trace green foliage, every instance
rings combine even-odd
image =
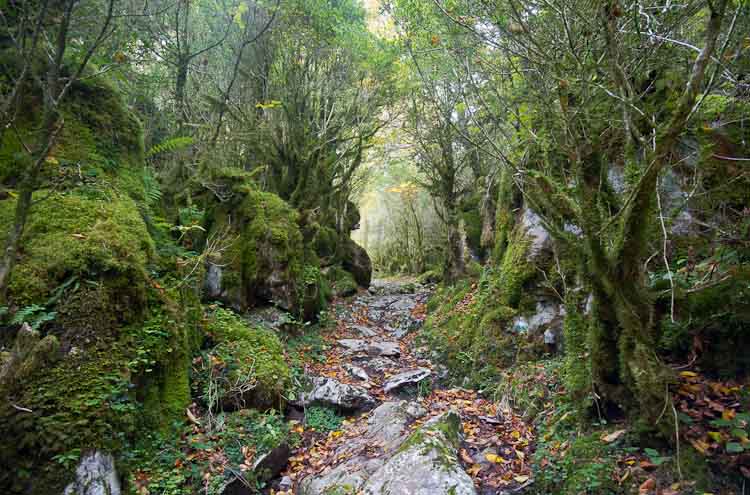
[[[56,316],[56,312],[47,310],[46,307],[35,304],[31,304],[18,310],[13,316],[10,321],[10,325],[20,325],[27,322],[33,330],[37,330],[44,324],[54,320]]]
[[[228,414],[220,414],[216,419],[217,429],[208,432],[186,426],[176,435],[148,434],[130,450],[124,453],[122,463],[128,467],[130,493],[135,494],[140,483],[147,479],[149,492],[167,495],[178,495],[201,492],[210,495],[221,495],[226,484],[234,479],[233,472],[241,472],[250,485],[257,490],[264,488],[266,479],[265,475],[248,468],[246,455],[251,452],[256,459],[284,443],[293,444],[295,440],[283,418],[275,412],[263,413],[253,410],[243,410]]]
[[[344,418],[336,413],[336,411],[330,408],[322,406],[312,406],[305,409],[305,422],[307,426],[317,431],[324,432],[339,430],[342,424]]]
[[[108,199],[93,198],[74,193],[41,192],[33,196],[39,201],[28,220],[23,237],[25,256],[16,267],[9,286],[10,295],[17,304],[30,305],[49,298],[57,287],[74,274],[80,280],[90,280],[97,282],[118,279],[123,283],[119,288],[127,291],[134,296],[143,298],[146,264],[153,251],[153,244],[133,199],[114,194]],[[0,202],[0,237],[4,236],[10,226],[15,204],[14,200],[9,199]]]
[[[284,394],[290,383],[290,372],[284,359],[282,344],[273,331],[257,327],[251,327],[238,316],[228,310],[219,308],[214,311],[208,324],[208,329],[216,345],[208,351],[203,352],[194,367],[194,387],[210,410],[241,408],[246,406],[269,407],[281,404]]]
[[[540,438],[534,458],[536,476],[535,493],[557,493],[563,495],[596,494],[609,494],[622,493],[613,476],[617,466],[617,462],[622,453],[621,446],[614,444],[607,444],[600,439],[602,432],[596,430],[588,434],[573,432],[569,423],[565,423],[565,413],[560,408],[556,413],[557,422],[550,431],[547,426],[539,429]]]
[[[180,136],[168,139],[151,147],[146,153],[146,157],[152,157],[158,155],[174,153],[175,152],[193,145],[195,141],[193,137],[189,136]]]

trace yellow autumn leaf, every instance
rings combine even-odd
[[[690,371],[684,371],[680,373],[680,376],[687,378],[693,378],[698,376],[697,373]]]
[[[506,462],[506,460],[500,456],[495,454],[485,454],[485,459],[492,463],[501,464]]]
[[[719,432],[711,431],[706,434],[710,437],[710,438],[717,442],[721,442],[721,435]]]
[[[514,480],[519,483],[524,483],[529,480],[529,476],[525,475],[518,475],[514,477]]]
[[[511,437],[517,440],[520,439],[521,435],[519,431],[514,431],[512,432],[511,433]]]
[[[331,433],[331,436],[334,438],[338,438],[342,436],[343,435],[343,431],[339,430]]]

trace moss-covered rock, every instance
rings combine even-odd
[[[338,266],[333,266],[328,269],[326,276],[332,292],[334,296],[345,297],[357,293],[358,285],[352,274]]]
[[[14,304],[21,306],[47,301],[66,280],[76,278],[79,287],[92,286],[91,298],[78,301],[67,299],[67,305],[87,312],[91,303],[99,304],[102,297],[109,297],[108,306],[118,314],[116,319],[126,321],[134,309],[144,307],[146,276],[146,264],[153,251],[153,244],[135,202],[128,197],[112,192],[102,197],[86,195],[81,192],[56,193],[41,191],[33,197],[39,201],[33,208],[25,228],[18,262],[9,285],[9,295]],[[4,237],[12,222],[15,199],[0,200],[0,238]],[[107,296],[102,295],[101,287],[109,288]],[[100,285],[85,284],[93,280]]]
[[[347,271],[351,272],[358,285],[365,288],[369,287],[372,275],[372,263],[366,251],[354,241],[350,238],[347,238],[343,247],[343,256],[342,260],[343,266]]]
[[[259,305],[271,303],[307,319],[312,319],[325,303],[325,293],[315,254],[306,249],[298,222],[300,214],[275,194],[258,191],[250,181],[234,185],[234,195],[231,201],[213,206],[210,211],[208,229],[213,236],[222,236],[230,246],[221,256],[212,260],[215,270],[219,270],[216,283],[212,284],[207,296],[223,300],[236,309],[243,310]]]
[[[279,406],[283,403],[283,393],[288,388],[290,380],[290,371],[284,359],[282,344],[277,336],[271,330],[249,325],[237,315],[226,309],[217,309],[210,318],[208,328],[211,339],[216,345],[203,355],[195,367],[196,374],[195,386],[209,408],[231,410],[252,407],[265,408]]]
[[[57,187],[77,187],[83,185],[88,187],[113,186],[137,199],[143,199],[143,188],[141,177],[144,153],[143,134],[139,120],[126,106],[119,92],[112,84],[102,77],[88,77],[75,81],[59,108],[63,124],[43,171],[43,186],[48,186],[53,181]],[[18,132],[3,132],[0,147],[0,183],[12,188],[32,161],[24,146],[34,149],[41,138],[39,131],[42,112],[42,93],[36,84],[30,81],[23,87],[21,107],[25,110],[18,115],[14,123]],[[0,65],[4,74],[16,72],[21,63],[7,53],[0,53]]]

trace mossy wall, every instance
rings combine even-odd
[[[0,373],[0,435],[5,439],[0,454],[0,490],[4,493],[61,493],[73,473],[79,457],[86,449],[99,448],[116,453],[126,450],[142,432],[163,429],[183,418],[190,401],[189,374],[191,359],[200,342],[194,312],[173,302],[180,296],[164,290],[154,279],[155,246],[141,215],[143,150],[141,125],[123,103],[115,88],[98,78],[76,83],[61,108],[65,122],[58,140],[47,161],[22,238],[17,263],[10,279],[7,304],[11,314],[31,308],[43,311],[49,321],[43,325],[31,352],[22,352],[14,336],[24,337],[16,325],[4,326],[0,341],[11,351],[4,353],[3,362],[12,364]],[[0,180],[11,191],[0,203],[0,243],[4,240],[14,216],[15,194],[12,190],[29,159],[19,152],[20,142],[5,132],[0,150]],[[28,144],[34,144],[38,102],[33,88],[28,88],[23,101],[28,109],[16,124]]]
[[[124,103],[119,91],[109,82],[99,76],[75,81],[60,109],[63,125],[44,167],[42,180],[48,185],[75,187],[82,185],[101,185],[108,188],[112,187],[137,199],[143,199],[143,186],[141,180],[144,153],[143,134],[140,122]],[[14,132],[3,132],[0,147],[0,183],[12,188],[32,161],[25,149],[35,150],[42,137],[40,132],[42,109],[41,91],[34,84],[29,83],[22,88],[21,107],[25,110],[18,115],[14,123]],[[0,53],[0,66],[6,71],[14,71],[18,62]]]
[[[277,195],[257,190],[249,180],[242,186],[237,186],[235,196],[231,201],[215,205],[209,210],[207,230],[213,235],[222,235],[230,245],[221,258],[213,261],[224,265],[221,290],[223,299],[235,308],[241,310],[261,305],[272,303],[307,319],[312,319],[326,302],[326,290],[316,254],[305,245],[299,223],[299,214]]]

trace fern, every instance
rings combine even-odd
[[[10,322],[13,325],[20,325],[26,322],[33,330],[37,330],[45,323],[54,320],[56,316],[56,312],[47,311],[45,307],[37,304],[33,304],[18,310],[13,317]]]
[[[150,206],[157,204],[161,201],[162,194],[161,190],[161,186],[152,169],[147,167],[143,171],[143,181],[147,205]]]
[[[193,144],[194,140],[192,137],[186,136],[178,137],[171,138],[153,146],[147,151],[146,156],[149,157],[161,154],[170,153],[174,152],[187,147]]]

